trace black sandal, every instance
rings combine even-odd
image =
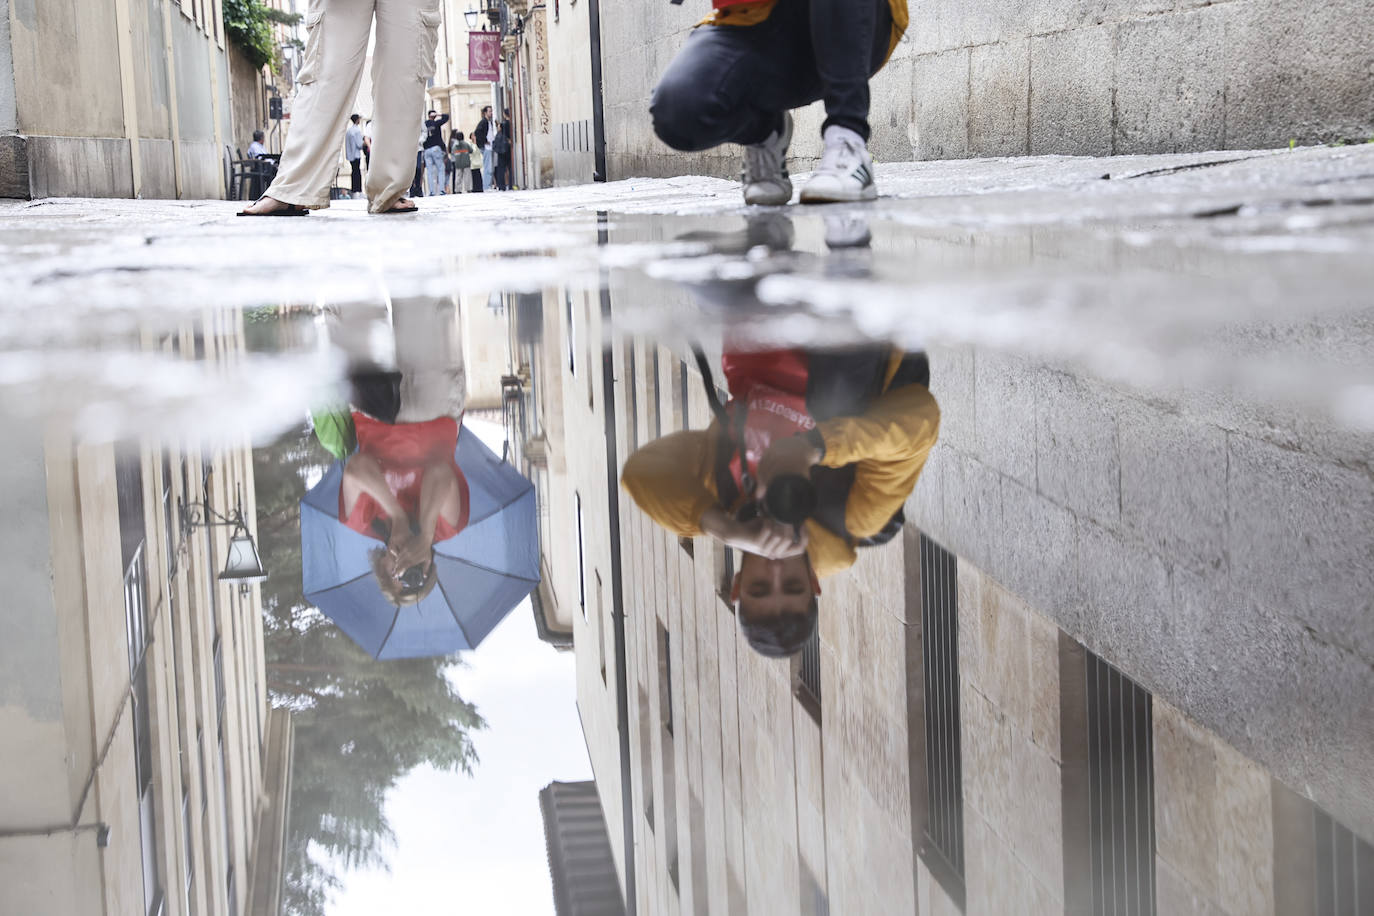
[[[378,215],[386,215],[409,214],[418,212],[418,207],[412,200],[409,207],[401,207],[397,205],[402,201],[398,200],[392,207],[382,211],[378,211]],[[403,198],[400,200],[408,200],[408,198]]]
[[[293,217],[310,215],[310,209],[277,201],[285,206],[265,213],[253,213],[246,209],[239,212],[236,216],[245,217]],[[266,198],[265,194],[253,203],[256,204]]]

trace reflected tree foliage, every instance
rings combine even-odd
[[[339,868],[384,867],[394,838],[384,812],[385,796],[401,777],[420,764],[469,773],[478,760],[468,733],[485,725],[475,708],[458,695],[444,672],[456,662],[442,658],[376,662],[305,601],[302,594],[299,501],[332,461],[307,425],[254,452],[259,540],[272,576],[262,585],[268,686],[273,703],[293,709],[295,740],[284,902],[286,912],[300,916],[324,916],[332,891],[340,887]]]

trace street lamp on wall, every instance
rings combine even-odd
[[[476,29],[479,15],[478,11],[473,8],[469,8],[464,14],[464,16],[467,26],[470,31]]]
[[[263,582],[267,577],[267,572],[264,568],[253,537],[249,532],[243,517],[241,492],[233,512],[227,517],[215,511],[208,502],[208,496],[195,503],[187,504],[178,499],[178,505],[183,537],[187,537],[195,528],[232,527],[228,551],[223,570],[216,576],[219,581],[239,583],[241,595],[247,594],[249,583]]]

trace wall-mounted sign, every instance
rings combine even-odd
[[[470,81],[487,81],[496,82],[500,81],[501,37],[499,32],[486,31],[482,32],[469,32],[469,54],[468,77]]]

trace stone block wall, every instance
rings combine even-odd
[[[1265,415],[1179,393],[1145,396],[982,348],[931,348],[932,388],[942,408],[942,435],[907,507],[907,519],[1000,583],[1164,701],[1173,704],[1366,837],[1374,836],[1374,745],[1364,719],[1371,700],[1368,672],[1374,653],[1365,641],[1374,541],[1365,520],[1374,512],[1368,467],[1344,452],[1340,438],[1301,428],[1277,412]]]
[[[225,145],[246,147],[251,137],[232,137],[231,76],[227,53],[210,8],[145,0],[109,3],[82,0],[66,4],[0,3],[0,196],[27,198],[59,196],[220,198],[223,194]]]
[[[1366,141],[1374,136],[1374,71],[1368,49],[1374,46],[1374,19],[1365,0],[1333,0],[1319,4],[1296,4],[1280,0],[1039,0],[1023,4],[978,0],[908,0],[912,24],[889,64],[873,81],[873,150],[878,161],[1051,154],[1093,155],[1259,148],[1338,141]],[[738,150],[727,148],[691,155],[674,153],[654,138],[647,113],[651,89],[702,13],[704,4],[605,0],[602,4],[609,177],[695,173],[735,177],[739,170]],[[819,153],[820,110],[814,105],[800,116],[793,151],[797,169],[809,167]]]
[[[964,796],[965,875],[968,913],[1024,912],[1049,915],[1064,912],[1064,855],[1061,780],[1059,658],[1059,628],[968,563],[960,563],[958,573],[959,642]]]
[[[1157,903],[1159,912],[1261,916],[1275,913],[1275,827],[1269,775],[1170,705],[1157,699],[1153,705]]]

